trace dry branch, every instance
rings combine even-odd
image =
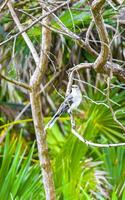
[[[105,144],[101,144],[92,142],[87,140],[83,137],[73,128],[72,127],[72,132],[82,143],[86,143],[85,144],[90,146],[91,147],[96,147],[105,148],[103,147],[107,148],[112,147],[125,146],[125,143],[119,143]]]
[[[11,2],[9,1],[7,4],[10,12],[14,21],[18,28],[21,33],[22,31],[22,35],[24,39],[24,40],[29,48],[32,55],[34,59],[36,65],[40,64],[39,63],[39,57],[35,48],[34,47],[33,43],[31,41],[26,32],[24,32],[24,29],[19,20],[15,12]]]
[[[1,74],[0,73],[0,78],[1,78],[13,84],[15,84],[15,85],[23,88],[30,91],[31,89],[31,88],[28,84],[21,82],[19,82],[15,80],[9,78]]]

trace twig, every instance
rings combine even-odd
[[[72,132],[81,142],[87,144],[85,145],[89,145],[91,148],[92,146],[101,148],[106,147],[106,148],[113,147],[125,146],[125,143],[119,143],[113,144],[115,143],[109,144],[102,144],[94,143],[90,141],[87,140],[83,137],[73,128],[72,127]]]
[[[73,72],[77,70],[84,69],[91,69],[93,67],[93,63],[81,63],[69,69],[68,72]]]
[[[35,48],[34,47],[33,43],[31,41],[26,32],[24,32],[24,29],[19,20],[14,10],[11,2],[9,1],[7,4],[10,12],[14,21],[18,28],[20,32],[23,32],[21,33],[26,43],[29,48],[32,55],[34,59],[36,66],[38,66],[39,62],[39,57]]]
[[[93,51],[96,56],[98,56],[98,53],[93,49],[91,47],[89,43],[90,39],[89,41],[90,34],[94,25],[94,21],[92,20],[90,23],[89,28],[87,29],[85,41],[87,47],[88,45],[89,50],[90,48],[92,52]]]
[[[94,21],[93,20],[91,21],[86,33],[86,37],[85,41],[88,45],[89,41],[89,37],[94,25]]]
[[[115,33],[111,41],[110,40],[110,45],[109,45],[111,49],[111,46],[117,36],[119,32],[119,19],[117,17],[117,25],[115,31]]]
[[[83,97],[89,100],[93,103],[97,105],[103,105],[109,109],[109,106],[103,102],[99,102],[95,101],[87,96],[85,95],[83,95]]]
[[[48,29],[54,32],[64,35],[69,36],[68,34],[56,28],[51,27],[53,26],[48,26],[44,24],[40,21],[38,23]],[[37,19],[37,18],[32,15],[21,9],[14,9],[26,15],[32,19],[33,21]]]
[[[48,81],[44,87],[44,88],[41,89],[38,94],[41,94],[43,91],[44,90],[52,83],[55,79],[56,78],[60,75],[61,71],[60,71],[55,74],[53,76],[50,81]]]
[[[72,85],[73,81],[73,77],[74,73],[72,70],[70,74],[69,72],[69,78],[68,76],[69,79],[67,87],[65,96],[68,96],[71,90]]]
[[[8,2],[10,0],[5,0],[1,6],[0,9],[0,13],[2,11]]]
[[[29,25],[27,26],[29,27],[24,28],[24,29],[13,36],[12,36],[6,40],[0,43],[0,47],[1,46],[8,42],[14,38],[17,37],[23,33],[27,31],[40,21],[50,15],[54,12],[58,10],[67,4],[67,2],[64,2],[64,3],[55,8],[49,12],[48,11],[45,15],[41,16],[35,20]],[[69,1],[70,3],[70,0]]]
[[[19,82],[15,80],[13,80],[1,74],[0,73],[0,78],[2,78],[7,81],[11,83],[16,85],[17,86],[23,87],[23,88],[28,90],[31,91],[31,87],[27,84],[22,82]]]

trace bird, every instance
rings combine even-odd
[[[55,114],[45,127],[45,130],[49,128],[53,128],[52,127],[58,118],[64,113],[72,114],[70,113],[79,106],[82,100],[82,94],[78,85],[72,85],[72,88],[70,94],[67,96],[66,97],[64,101],[60,106]]]

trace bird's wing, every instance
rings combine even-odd
[[[58,113],[61,113],[59,114],[67,112],[68,108],[69,109],[73,102],[73,98],[72,94],[69,94],[64,101],[60,106],[58,110]]]
[[[61,104],[56,113],[45,127],[45,131],[47,128],[51,128],[55,122],[61,114],[67,112],[72,104],[73,102],[73,98],[72,94],[69,94],[65,99],[63,103]]]

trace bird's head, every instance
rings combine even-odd
[[[76,91],[81,89],[79,87],[78,85],[77,85],[72,85],[72,90]]]

